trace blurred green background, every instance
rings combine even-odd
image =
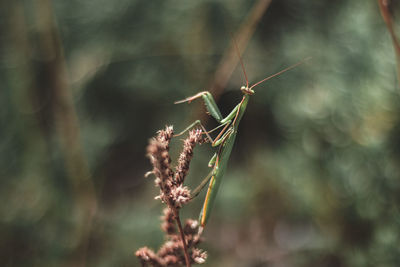
[[[158,249],[164,239],[159,226],[162,205],[153,199],[157,191],[151,178],[145,180],[144,173],[152,168],[145,156],[148,139],[166,125],[173,125],[176,131],[182,130],[191,122],[201,117],[209,130],[217,124],[205,116],[202,101],[176,106],[172,103],[202,90],[210,90],[217,95],[222,113],[226,115],[241,99],[240,87],[244,81],[241,69],[237,67],[222,90],[211,87],[222,59],[232,45],[231,34],[249,26],[244,22],[255,18],[253,7],[261,3],[254,1],[194,1],[128,0],[108,1],[17,0],[1,2],[0,31],[0,178],[0,266],[139,266],[133,252],[143,245]],[[251,84],[310,55],[314,59],[299,67],[257,87],[240,126],[236,144],[201,247],[209,253],[208,266],[399,266],[400,262],[400,141],[400,102],[394,49],[376,2],[362,0],[346,1],[266,0],[247,42],[242,44],[244,62]],[[213,151],[207,144],[196,148],[187,182],[195,186],[210,171],[206,166]],[[183,210],[183,217],[198,218],[202,196]],[[171,143],[171,155],[177,158],[182,142],[178,139]],[[400,6],[393,1],[392,10],[396,19]]]

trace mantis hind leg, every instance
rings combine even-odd
[[[209,133],[205,128],[201,122],[200,120],[196,120],[195,122],[191,123],[188,127],[178,134],[174,135],[174,137],[177,137],[182,135],[193,128],[197,125],[199,125],[203,131],[207,136],[207,137],[211,143],[214,142],[214,141],[209,134]]]
[[[214,174],[214,168],[202,181],[192,192],[191,195],[191,199],[193,199],[198,196],[201,191],[207,184],[210,180]]]
[[[213,157],[211,158],[209,163],[208,166],[213,168],[210,172],[195,189],[194,189],[191,194],[193,196],[191,197],[192,199],[196,197],[207,184],[210,180],[216,173],[217,164],[218,158],[219,157],[218,153],[215,153]]]

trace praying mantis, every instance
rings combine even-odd
[[[255,93],[253,89],[260,84],[302,64],[311,58],[302,59],[303,60],[257,82],[250,86],[243,62],[238,49],[236,42],[234,42],[236,50],[238,54],[241,66],[246,82],[246,86],[242,86],[240,89],[243,94],[242,99],[225,118],[223,117],[211,93],[207,91],[203,91],[185,99],[174,102],[177,104],[187,102],[189,103],[198,98],[202,98],[208,112],[219,124],[215,129],[207,132],[199,120],[196,121],[179,134],[180,135],[195,126],[200,125],[211,142],[211,146],[217,148],[216,152],[207,165],[213,169],[198,187],[194,190],[193,197],[197,196],[200,190],[210,181],[208,187],[206,195],[199,218],[200,226],[199,231],[202,232],[210,216],[211,211],[215,201],[216,196],[226,169],[234,144],[238,129],[239,124],[246,110],[249,99]],[[223,128],[214,140],[210,137],[209,133],[222,127]]]

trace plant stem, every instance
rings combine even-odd
[[[64,157],[65,166],[71,186],[74,198],[74,214],[78,219],[75,224],[71,235],[77,242],[73,252],[69,253],[72,261],[65,264],[71,266],[87,266],[86,258],[90,241],[90,236],[93,225],[93,221],[97,210],[97,197],[87,161],[83,152],[80,134],[79,121],[73,100],[72,91],[70,87],[62,42],[53,11],[54,9],[52,5],[54,1],[48,0],[35,0],[33,6],[35,11],[36,19],[35,29],[37,29],[37,46],[43,58],[43,70],[45,70],[48,87],[41,88],[42,91],[47,88],[53,97],[51,105],[56,132],[60,142],[60,150]]]
[[[175,211],[175,217],[179,230],[181,237],[181,238],[183,245],[185,259],[186,263],[186,267],[191,267],[190,259],[189,256],[185,239],[183,229],[181,224],[179,215],[179,211]]]
[[[385,0],[378,0],[378,3],[380,8],[381,14],[391,36],[394,48],[396,54],[397,64],[397,71],[398,81],[400,85],[400,42],[396,35],[393,25],[392,17],[389,10],[389,1]]]

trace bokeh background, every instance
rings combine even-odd
[[[232,49],[231,32],[235,35],[243,52],[243,59],[251,84],[310,55],[313,60],[257,87],[240,126],[236,144],[208,226],[202,248],[209,252],[208,266],[399,266],[400,262],[400,141],[400,90],[396,75],[396,59],[393,45],[376,1],[354,0],[317,1],[299,0],[248,1],[244,0],[195,1],[129,0],[107,1],[16,0],[1,2],[0,31],[0,178],[0,266],[140,266],[133,252],[143,245],[158,249],[164,239],[159,226],[162,205],[153,199],[157,192],[151,178],[145,179],[143,174],[152,168],[145,156],[148,139],[167,125],[173,125],[178,132],[200,117],[209,129],[217,125],[205,115],[202,101],[174,106],[173,102],[207,89],[214,94],[223,114],[227,114],[241,99],[240,87],[245,81]],[[214,151],[206,144],[196,148],[187,184],[195,186],[208,172],[207,164]],[[203,195],[183,210],[183,217],[197,218],[202,200]],[[177,158],[182,141],[178,138],[171,143],[171,156]],[[399,14],[400,6],[395,0],[390,7],[394,19]]]

